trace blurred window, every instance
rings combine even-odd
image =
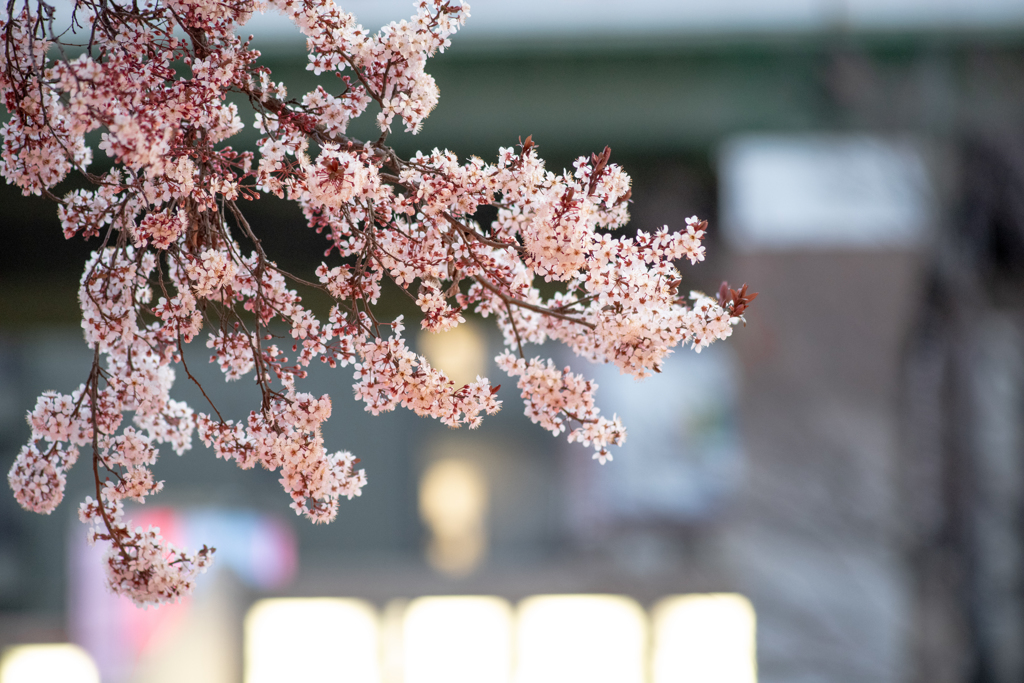
[[[919,242],[932,220],[933,191],[922,150],[910,140],[864,135],[741,135],[726,142],[719,155],[720,207],[723,233],[735,248],[745,251],[800,249],[811,248],[829,249],[887,248],[913,246]]]

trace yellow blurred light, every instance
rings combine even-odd
[[[517,683],[563,683],[567,681],[586,681],[590,683],[642,683],[645,679],[647,617],[641,607],[633,600],[623,596],[601,595],[550,595],[526,598],[519,606],[518,623],[518,659]]]
[[[91,656],[83,649],[76,645],[64,643],[60,644],[39,644],[15,646],[5,650],[0,661],[0,683],[99,683],[100,679],[98,670]]]
[[[248,612],[245,622],[245,683],[287,683],[304,680],[326,683],[334,681],[348,683],[380,683],[378,618],[374,606],[362,600],[318,598],[314,599],[274,599],[258,601]]]
[[[421,331],[418,340],[418,347],[433,367],[443,370],[458,386],[474,382],[477,376],[485,375],[487,364],[487,348],[486,339],[475,324],[468,322],[445,332],[435,333]]]
[[[677,595],[662,599],[652,610],[654,628],[653,683],[756,683],[756,616],[752,605],[745,597],[736,594]]]
[[[510,679],[512,656],[512,610],[510,604],[501,598],[480,596],[459,596],[455,597],[425,597],[411,601],[405,613],[403,633],[405,683],[508,683]]]
[[[445,458],[432,463],[423,474],[419,488],[419,512],[430,533],[426,559],[435,568],[447,574],[458,576],[468,574],[480,564],[487,552],[486,517],[489,495],[486,478],[480,467],[471,461],[455,458]]]

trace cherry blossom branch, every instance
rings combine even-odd
[[[507,305],[512,305],[539,313],[543,315],[551,317],[581,325],[590,329],[595,329],[596,325],[594,323],[542,306],[530,303],[506,294],[486,279],[474,277],[473,280],[495,294]]]
[[[496,386],[484,377],[461,387],[406,344],[403,318],[381,320],[384,285],[390,280],[421,310],[420,327],[434,333],[457,327],[470,313],[495,318],[506,344],[497,365],[517,381],[528,417],[555,435],[567,431],[567,440],[591,446],[603,464],[626,436],[619,419],[602,417],[594,401],[595,384],[545,359],[525,357],[524,347],[554,339],[581,357],[613,364],[639,379],[659,370],[666,355],[686,343],[697,351],[729,335],[757,294],[722,287],[716,299],[696,293],[680,298],[677,261],[702,262],[707,224],[692,216],[682,230],[614,236],[627,223],[632,181],[611,159],[611,149],[578,158],[569,172],[549,173],[530,135],[489,162],[439,150],[402,159],[386,142],[396,120],[415,134],[438,101],[437,86],[425,69],[429,57],[443,49],[468,16],[468,7],[441,0],[416,0],[416,16],[369,34],[330,0],[270,0],[306,35],[312,72],[341,75],[343,86],[290,97],[235,31],[257,7],[252,0],[153,0],[143,6],[107,0],[76,0],[68,31],[56,32],[52,7],[9,0],[0,21],[0,95],[11,116],[4,127],[0,174],[23,191],[56,201],[64,237],[103,238],[84,268],[79,295],[85,339],[95,356],[87,382],[70,395],[45,391],[30,415],[32,435],[7,476],[21,506],[47,514],[58,505],[79,447],[92,443],[96,500],[88,497],[78,511],[92,538],[114,542],[104,562],[110,587],[144,605],[180,599],[210,562],[213,548],[189,554],[164,542],[156,529],[142,531],[122,522],[122,499],[143,500],[163,488],[151,472],[162,443],[181,453],[191,447],[193,431],[221,459],[277,471],[292,509],[317,524],[334,520],[341,497],[359,496],[367,478],[351,453],[326,451],[320,426],[331,414],[331,398],[302,392],[301,383],[315,359],[334,367],[352,366],[355,395],[372,414],[403,408],[453,426],[475,427],[500,408]],[[314,280],[277,266],[237,202],[265,194],[293,201],[328,245]],[[226,380],[254,373],[261,404],[241,423],[225,419],[189,367],[184,348],[202,333]],[[226,143],[245,126],[231,94],[247,98],[260,132],[257,151],[236,151]],[[170,396],[175,364],[198,386],[214,416],[196,412]],[[348,125],[372,106],[376,108],[377,140],[361,141],[348,136]],[[335,302],[326,318],[314,316],[292,285],[326,293]],[[114,168],[100,176],[86,170],[94,152],[85,139],[95,131]],[[53,189],[73,171],[90,183],[59,198]],[[85,51],[72,59],[71,40],[87,30]],[[497,216],[482,226],[475,217],[483,206],[495,207]],[[540,280],[558,291],[542,300]],[[235,237],[253,244],[246,255]]]

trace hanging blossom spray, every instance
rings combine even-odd
[[[96,491],[78,509],[91,540],[106,542],[106,577],[112,589],[143,606],[176,600],[189,593],[212,559],[213,548],[189,552],[166,543],[156,528],[137,529],[124,517],[123,500],[143,501],[164,487],[152,474],[160,443],[182,455],[196,435],[222,459],[276,471],[296,513],[322,524],[336,518],[340,498],[358,496],[367,479],[352,453],[327,451],[320,428],[331,413],[331,399],[300,390],[313,361],[353,369],[355,396],[375,415],[401,406],[449,425],[475,427],[500,408],[496,387],[485,377],[460,387],[406,344],[403,319],[381,320],[375,312],[387,277],[422,310],[421,329],[440,333],[464,322],[467,310],[496,322],[505,341],[497,366],[516,381],[531,421],[592,448],[602,464],[626,436],[620,420],[600,415],[593,382],[525,351],[550,339],[592,362],[611,363],[638,379],[652,374],[678,344],[700,349],[728,336],[755,295],[723,286],[717,297],[681,293],[676,261],[702,262],[706,222],[691,217],[683,230],[612,236],[627,221],[631,179],[604,152],[577,159],[571,172],[548,171],[531,138],[499,151],[493,163],[436,150],[403,159],[385,143],[394,124],[415,134],[438,101],[438,88],[424,66],[469,17],[469,7],[440,0],[419,0],[414,16],[371,33],[328,0],[138,0],[75,0],[71,30],[57,30],[53,8],[40,0],[11,0],[0,15],[0,93],[11,117],[2,129],[0,172],[9,183],[56,202],[65,237],[102,240],[86,264],[79,289],[82,323],[94,359],[87,380],[71,393],[45,392],[28,416],[33,434],[7,475],[16,498],[25,509],[48,514],[62,501],[67,472],[84,448],[90,451]],[[325,237],[325,261],[305,280],[278,267],[246,222],[242,206],[266,192],[295,202],[310,227]],[[309,69],[341,87],[318,86],[296,101],[259,61],[260,54],[234,33],[253,13],[272,9],[286,15],[306,35]],[[200,412],[169,396],[178,369],[192,380],[182,349],[201,336],[228,381],[253,375],[262,400],[243,422],[225,419],[211,402]],[[229,95],[249,101],[260,135],[257,152],[237,150],[225,143],[245,125]],[[316,318],[291,286],[320,289],[335,301],[326,319]],[[362,142],[347,135],[348,123],[373,108],[380,138]],[[88,171],[93,154],[85,136],[96,131],[113,168],[100,175]],[[56,196],[52,191],[73,170],[93,188]],[[485,224],[474,217],[484,205],[497,208],[497,218]],[[558,287],[552,297],[541,295],[537,278]]]

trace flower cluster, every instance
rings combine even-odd
[[[7,476],[18,502],[31,511],[50,513],[62,500],[67,472],[84,448],[91,448],[96,491],[79,510],[92,539],[107,543],[106,568],[110,587],[143,605],[181,598],[213,557],[210,547],[191,554],[124,520],[123,500],[143,502],[163,488],[151,470],[164,443],[180,455],[191,447],[193,430],[220,459],[276,472],[293,510],[318,524],[332,521],[341,501],[360,495],[367,476],[352,453],[327,451],[322,434],[332,401],[303,392],[300,385],[314,361],[352,370],[355,395],[373,415],[402,407],[453,427],[475,427],[501,407],[497,387],[483,377],[461,387],[406,344],[403,319],[380,320],[378,303],[388,279],[420,309],[420,328],[434,334],[459,326],[471,315],[494,319],[506,342],[496,364],[517,383],[531,421],[592,448],[602,464],[626,436],[620,420],[602,416],[595,403],[596,384],[525,349],[552,340],[592,363],[611,363],[638,379],[659,371],[666,356],[686,343],[697,351],[730,334],[755,295],[723,285],[716,298],[682,292],[678,263],[704,261],[707,223],[691,216],[682,230],[614,232],[628,223],[631,180],[605,150],[576,160],[571,170],[549,171],[530,137],[487,161],[436,149],[404,160],[386,142],[397,119],[415,133],[438,101],[437,84],[424,69],[469,17],[469,6],[445,0],[416,0],[416,15],[371,33],[331,0],[273,0],[269,6],[292,20],[306,37],[311,72],[332,77],[329,84],[291,98],[237,31],[262,4],[249,0],[139,0],[131,5],[76,0],[74,27],[56,27],[42,3],[12,0],[0,16],[0,95],[10,115],[1,132],[0,174],[24,192],[54,199],[66,239],[101,237],[104,243],[86,263],[79,293],[85,339],[95,356],[89,378],[71,394],[45,392],[28,418],[33,433]],[[267,193],[296,202],[309,228],[324,236],[325,256],[312,282],[281,270],[249,226],[241,206]],[[261,400],[245,420],[226,419],[212,402],[200,413],[169,397],[177,372],[189,373],[183,348],[201,335],[227,381],[252,375]],[[349,123],[375,105],[380,138],[363,142],[347,135]],[[243,126],[243,114],[260,131],[256,154],[226,144]],[[316,316],[292,287],[299,283],[333,301],[327,318]],[[88,173],[90,132],[113,167],[103,175]],[[57,185],[74,169],[93,185],[57,197]],[[494,220],[479,219],[481,206],[496,208]],[[66,41],[85,43],[85,50],[58,50]],[[255,111],[243,113],[229,98],[250,103]]]
[[[291,506],[297,514],[305,515],[315,523],[331,522],[337,514],[339,498],[359,496],[366,481],[365,470],[354,470],[357,459],[347,452],[325,453],[320,426],[331,414],[330,398],[325,395],[318,399],[309,394],[290,392],[286,396],[275,400],[269,410],[251,413],[246,425],[216,419],[206,414],[198,415],[199,436],[208,447],[213,447],[217,457],[233,461],[244,470],[258,464],[271,471],[281,470],[280,482],[292,500]]]
[[[380,185],[376,167],[348,152],[339,150],[336,146],[331,145],[324,148],[314,165],[304,167],[311,204],[320,206],[339,208],[356,200],[373,199]]]
[[[236,272],[236,266],[229,253],[212,249],[208,249],[200,254],[199,258],[194,258],[185,266],[194,294],[204,298],[210,298],[226,284],[232,281]]]
[[[593,457],[603,463],[613,459],[606,447],[610,445],[621,445],[625,438],[625,431],[617,416],[610,419],[601,416],[596,408],[593,395],[598,387],[595,383],[571,372],[568,367],[559,371],[551,360],[517,358],[507,351],[496,358],[499,367],[512,377],[518,377],[517,385],[526,403],[526,415],[535,423],[556,435],[566,431],[566,423],[571,420],[579,425],[569,432],[568,441],[579,442],[586,446],[593,445],[596,451]]]
[[[88,496],[79,508],[79,519],[90,526],[88,537],[90,544],[100,541],[110,543],[104,555],[104,567],[108,584],[114,592],[130,598],[139,606],[155,605],[178,600],[192,593],[197,575],[206,571],[211,562],[214,550],[204,546],[193,555],[164,541],[158,527],[132,528],[130,522],[124,522],[124,511],[121,502],[104,497],[102,503]]]
[[[366,409],[375,415],[393,410],[398,405],[411,409],[418,415],[434,417],[452,428],[465,424],[474,429],[482,422],[481,413],[494,414],[500,409],[500,402],[495,397],[498,388],[491,386],[486,378],[477,377],[475,382],[459,388],[441,371],[430,366],[426,359],[409,350],[401,336],[402,327],[400,318],[393,326],[395,334],[387,339],[367,339],[356,345],[361,362],[355,365],[355,396],[366,404]]]
[[[78,449],[73,446],[65,448],[59,443],[48,443],[41,451],[37,443],[33,441],[21,449],[8,475],[8,480],[18,502],[24,509],[43,514],[49,514],[62,502],[66,481],[66,472],[78,458]]]

